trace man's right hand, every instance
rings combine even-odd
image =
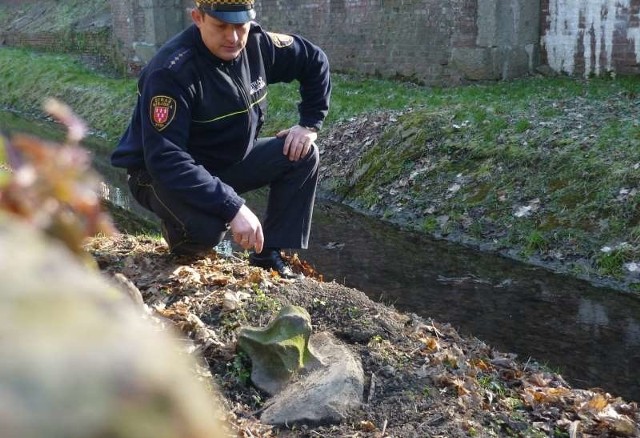
[[[254,213],[245,205],[242,206],[236,215],[229,224],[234,240],[237,243],[245,249],[249,249],[253,247],[257,253],[261,252],[263,247],[264,239],[261,223]]]

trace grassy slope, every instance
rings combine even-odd
[[[8,4],[0,4],[0,29],[16,29],[20,31],[37,32],[51,32],[66,31],[82,20],[93,17],[103,11],[109,10],[106,2],[99,0],[67,0],[63,2],[56,0],[23,0],[17,6],[12,2]]]
[[[408,221],[409,225],[440,235],[464,235],[466,240],[491,241],[493,249],[516,248],[521,258],[533,256],[563,263],[576,274],[586,276],[596,274],[621,278],[628,274],[624,264],[636,262],[639,256],[640,218],[637,193],[640,182],[640,126],[636,118],[639,103],[635,91],[640,83],[638,78],[581,82],[564,79],[534,79],[435,92],[427,99],[423,108],[398,117],[398,121],[384,132],[381,140],[363,154],[357,170],[341,182],[332,182],[333,188],[363,207],[391,220]]]
[[[357,179],[332,182],[334,190],[348,192],[351,201],[377,211],[386,218],[401,220],[398,208],[415,213],[408,222],[431,234],[461,233],[471,238],[490,240],[499,247],[517,248],[522,256],[536,255],[568,260],[582,258],[582,263],[572,265],[577,274],[589,270],[617,277],[624,275],[623,263],[634,261],[640,254],[636,240],[640,234],[640,220],[635,193],[640,181],[640,129],[636,120],[639,78],[599,79],[586,82],[562,78],[536,78],[486,85],[476,85],[450,89],[433,89],[388,81],[335,75],[332,108],[326,127],[372,111],[415,108],[398,119],[362,157]],[[95,74],[67,56],[37,54],[2,47],[0,54],[0,104],[31,113],[38,112],[43,98],[55,95],[72,106],[95,129],[114,141],[125,128],[135,100],[135,79],[112,79]],[[267,134],[295,122],[296,86],[271,86]],[[516,217],[518,207],[532,208],[525,217]],[[608,245],[614,250],[606,254],[599,250]],[[394,190],[402,194],[389,196]],[[587,267],[583,259],[591,259]]]

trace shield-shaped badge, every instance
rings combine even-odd
[[[155,96],[151,99],[150,106],[150,116],[152,125],[159,131],[161,131],[169,125],[175,116],[176,108],[176,102],[173,98],[166,96]]]

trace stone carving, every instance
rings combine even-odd
[[[299,373],[305,368],[309,370],[317,366],[319,362],[310,348],[309,343],[312,328],[309,313],[301,307],[288,305],[282,308],[278,314],[266,328],[243,327],[240,331],[238,339],[238,348],[248,354],[252,362],[252,369],[251,380],[259,388],[271,395],[278,393],[287,385],[294,374]]]
[[[291,425],[297,423],[336,423],[345,418],[350,410],[356,409],[361,406],[364,384],[364,376],[361,363],[348,348],[328,333],[311,334],[312,327],[309,314],[305,309],[294,306],[285,306],[266,328],[245,327],[239,331],[238,348],[247,353],[252,362],[252,383],[272,396],[261,415],[262,423],[277,425]]]

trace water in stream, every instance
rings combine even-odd
[[[450,323],[463,334],[472,335],[505,352],[516,352],[524,362],[530,358],[561,372],[572,385],[583,388],[599,387],[630,400],[640,400],[640,299],[617,291],[595,287],[586,282],[497,256],[485,254],[443,241],[436,241],[414,233],[402,231],[334,204],[319,204],[316,209],[310,249],[304,255],[325,277],[366,292],[370,297],[393,305],[400,310]]]
[[[418,234],[404,231],[356,213],[341,205],[319,202],[315,210],[312,236],[309,250],[300,253],[326,278],[362,290],[374,299],[392,304],[398,309],[452,324],[463,334],[472,335],[505,352],[516,352],[524,362],[530,358],[561,372],[572,385],[584,388],[599,387],[630,400],[640,400],[640,299],[617,291],[594,287],[587,283],[503,258],[470,250],[454,244],[432,240]],[[100,157],[96,157],[96,166],[110,179],[112,196],[120,197],[120,204],[128,204],[121,173],[113,173]],[[12,127],[25,131],[30,126],[21,119],[0,112],[0,129]],[[33,124],[32,130],[42,136],[51,131],[51,125],[43,129]],[[109,146],[92,139],[90,147],[107,151]]]

